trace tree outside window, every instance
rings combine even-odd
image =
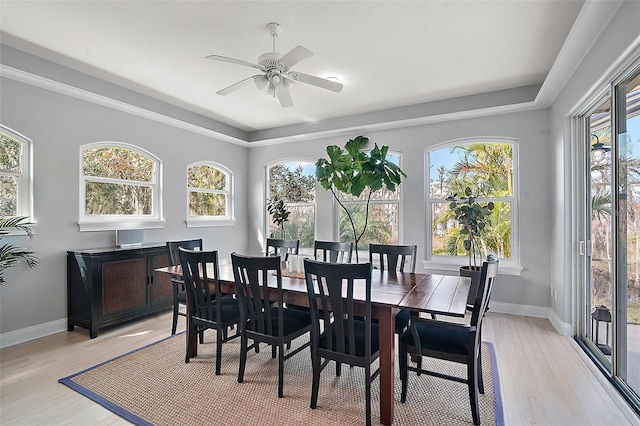
[[[478,202],[484,203],[490,201],[494,203],[495,207],[490,216],[491,226],[485,229],[480,242],[484,255],[493,254],[499,258],[508,259],[512,258],[512,216],[514,212],[514,197],[513,144],[489,141],[474,141],[469,143],[451,145],[428,153],[429,169],[429,196],[428,201],[430,222],[430,255],[435,256],[466,256],[467,254],[460,237],[461,226],[457,223],[450,209],[446,197],[453,194],[464,194],[465,188],[472,188]]]
[[[22,173],[22,143],[15,139],[4,133],[0,133],[0,217],[11,217],[18,216],[18,207],[19,187],[20,177]]]
[[[286,207],[290,212],[288,219],[284,224],[284,239],[300,240],[300,248],[312,248],[315,238],[315,188],[316,184],[314,163],[305,162],[296,162],[292,161],[273,165],[268,169],[268,200],[275,202],[279,200],[284,201]],[[279,227],[271,219],[267,211],[269,235],[279,239],[281,235]]]
[[[32,174],[31,141],[23,136],[4,126],[0,125],[0,217],[10,218],[15,217],[25,217],[27,221],[33,221],[32,184]]]
[[[193,165],[188,168],[188,205],[189,216],[194,217],[203,217],[230,218],[230,174],[208,163],[202,163]]]
[[[88,148],[83,151],[83,176],[85,184],[85,208],[83,212],[87,215],[151,216],[153,212],[153,187],[156,183],[155,163],[152,159],[133,149],[116,146],[103,146],[95,148]]]

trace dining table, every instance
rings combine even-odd
[[[379,344],[380,415],[380,422],[385,425],[393,424],[395,398],[394,391],[395,345],[395,317],[399,309],[407,309],[417,316],[420,312],[434,314],[463,317],[466,310],[466,303],[470,285],[470,278],[457,276],[401,272],[373,269],[371,283],[372,317],[378,320]],[[282,287],[284,303],[302,306],[309,306],[306,284],[302,274],[296,274],[283,270]],[[235,282],[230,262],[222,261],[219,267],[219,280],[221,291],[228,294],[235,294]],[[182,276],[180,265],[154,269],[156,272]],[[364,289],[356,287],[353,300],[360,302],[360,306],[364,309],[365,297]],[[269,296],[275,301],[276,281],[274,276],[273,285],[273,293]],[[193,347],[198,347],[194,338]]]

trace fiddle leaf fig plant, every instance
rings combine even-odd
[[[459,234],[464,238],[463,245],[468,254],[468,267],[471,271],[472,267],[477,270],[479,264],[478,260],[482,258],[480,245],[483,231],[485,228],[491,225],[491,220],[490,215],[494,208],[494,202],[488,202],[484,204],[479,203],[470,188],[466,186],[464,196],[459,197],[457,193],[449,196],[445,199],[450,202],[449,207],[458,223],[462,227]]]
[[[395,191],[396,186],[400,185],[402,181],[407,175],[399,166],[387,159],[388,146],[383,146],[379,148],[377,144],[368,153],[365,148],[370,140],[362,135],[346,142],[344,149],[334,144],[326,148],[327,158],[319,158],[315,164],[317,180],[325,190],[330,190],[348,218],[353,234],[353,238],[356,256],[358,262],[358,244],[365,233],[368,224],[369,208],[372,193],[384,187],[391,191]],[[364,191],[366,198],[365,219],[363,228],[358,231],[352,214],[339,197],[338,192],[360,198]]]
[[[32,268],[36,266],[38,262],[38,258],[35,252],[29,249],[18,247],[5,243],[0,246],[0,285],[5,284],[4,274],[5,270],[16,265],[23,260],[28,266]],[[0,217],[0,239],[9,234],[13,230],[24,232],[31,238],[34,232],[24,223],[27,219],[26,217]]]

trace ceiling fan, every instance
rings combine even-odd
[[[273,52],[265,53],[259,56],[257,64],[238,59],[231,58],[218,55],[212,55],[205,57],[208,59],[251,67],[259,70],[264,73],[249,77],[220,90],[216,94],[224,96],[237,90],[253,80],[258,89],[262,90],[267,86],[267,93],[272,96],[277,97],[282,107],[289,107],[293,105],[293,101],[289,92],[296,81],[308,84],[335,92],[340,92],[343,87],[342,83],[291,70],[292,66],[313,55],[311,51],[301,46],[296,46],[283,56],[275,51],[275,39],[282,30],[280,24],[271,22],[266,26],[273,40]]]

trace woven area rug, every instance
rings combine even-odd
[[[267,425],[356,425],[365,423],[364,373],[362,368],[343,366],[341,377],[336,377],[334,365],[330,365],[322,372],[318,406],[315,410],[309,408],[311,389],[311,361],[307,350],[285,361],[284,398],[277,398],[277,360],[271,358],[271,349],[263,344],[259,354],[250,351],[243,383],[237,383],[239,359],[239,338],[223,345],[222,368],[220,377],[215,375],[215,334],[205,334],[205,343],[198,346],[198,357],[185,364],[185,336],[181,335],[168,338],[70,376],[58,381],[89,398],[132,423],[142,425],[246,425],[259,423]],[[410,372],[408,396],[405,404],[400,403],[400,384],[396,359],[396,397],[394,425],[473,425],[466,385],[425,375],[418,376]],[[481,425],[503,425],[503,413],[494,350],[490,343],[483,343],[482,352],[486,394],[480,396]],[[466,377],[465,367],[451,363],[424,359],[423,365]],[[372,387],[372,422],[379,424],[379,382],[377,378]]]

